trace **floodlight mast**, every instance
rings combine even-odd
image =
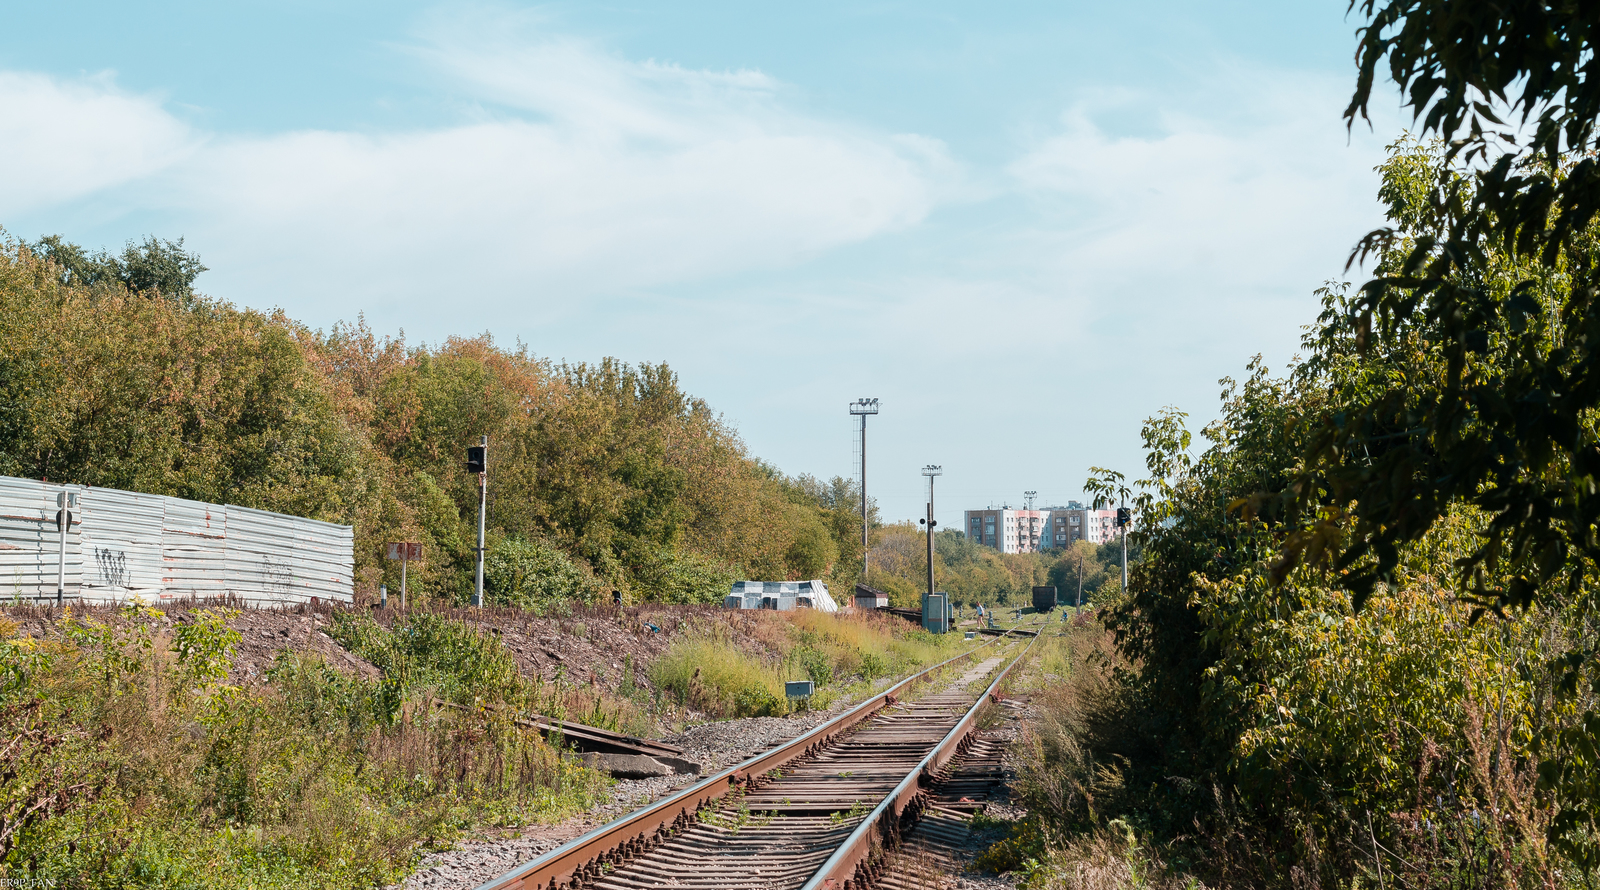
[[[1025,491],[1025,509],[1032,511],[1034,503],[1037,495],[1037,491]]]
[[[934,562],[934,530],[937,524],[934,518],[934,478],[942,474],[942,467],[938,465],[926,465],[920,473],[929,479],[929,500],[927,504],[927,515],[924,521],[927,531],[927,568],[928,592],[930,596],[935,593]]]
[[[862,579],[864,583],[867,579],[869,554],[869,542],[868,507],[865,483],[866,465],[866,416],[879,414],[879,398],[861,398],[850,404],[849,409],[851,415],[860,417],[860,450],[861,454],[860,475],[860,502],[862,522],[862,536],[863,556]]]

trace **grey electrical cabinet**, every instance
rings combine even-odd
[[[922,627],[931,632],[941,634],[950,631],[951,621],[951,608],[947,595],[941,591],[930,594],[924,594],[922,598]]]

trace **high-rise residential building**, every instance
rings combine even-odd
[[[1015,509],[1004,507],[965,511],[965,531],[973,540],[1006,553],[1034,552],[1052,545],[1040,541],[1048,528],[1048,512],[1041,510]]]
[[[1040,538],[1048,527],[1046,511],[1019,511],[1010,507],[990,507],[981,511],[966,511],[966,534],[973,540],[1007,554],[1025,554],[1040,550]]]
[[[1086,532],[1084,539],[1095,544],[1101,544],[1108,543],[1118,538],[1118,532],[1115,523],[1117,510],[1113,509],[1086,510],[1084,519]]]
[[[1091,510],[1075,500],[1064,506],[1054,506],[1037,509],[1014,509],[1007,506],[965,511],[965,533],[974,541],[1007,553],[1022,553],[1050,549],[1064,549],[1080,539],[1100,545],[1116,539],[1115,509]]]

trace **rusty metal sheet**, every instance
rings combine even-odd
[[[165,497],[101,488],[84,488],[78,498],[83,517],[82,551],[83,574],[80,596],[87,601],[121,601],[137,595],[152,601],[162,593],[162,521]]]
[[[224,506],[176,498],[165,498],[161,540],[162,560],[162,598],[187,597],[205,598],[225,595],[228,591],[225,571],[227,512]]]
[[[43,597],[54,598],[58,581],[59,534],[55,521],[57,493],[64,491],[80,492],[82,487],[51,485],[39,481],[0,476],[0,597],[9,600],[30,600]],[[81,522],[75,522],[67,536],[65,583],[67,596],[75,596],[81,581]]]
[[[292,603],[307,602],[310,595],[296,590],[293,554],[296,541],[296,529],[293,522],[284,522],[280,514],[228,504],[228,528],[225,575],[229,590],[248,600]]]
[[[306,518],[295,518],[295,540],[292,556],[293,578],[298,589],[306,596],[349,599],[353,588],[353,528]]]
[[[56,586],[59,537],[54,521],[56,494],[66,490],[79,494],[79,515],[67,537],[66,596],[101,601],[116,601],[138,596],[146,599],[233,594],[255,605],[277,605],[304,602],[312,597],[349,601],[353,591],[353,531],[352,527],[230,505],[209,504],[185,499],[100,488],[55,485],[24,479],[0,476],[0,598],[54,598]]]

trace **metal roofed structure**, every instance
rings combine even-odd
[[[316,598],[349,602],[353,596],[353,527],[232,505],[218,505],[171,497],[0,476],[0,599],[54,599],[56,592],[60,540],[56,517],[56,496],[63,491],[77,493],[80,505],[66,539],[65,597],[85,602],[117,602],[137,596],[149,600],[232,595],[252,605],[288,605]]]
[[[733,583],[731,592],[724,600],[724,607],[740,609],[771,609],[785,611],[801,608],[811,608],[825,612],[838,612],[838,606],[832,599],[825,582],[819,580],[778,582],[740,581]]]

